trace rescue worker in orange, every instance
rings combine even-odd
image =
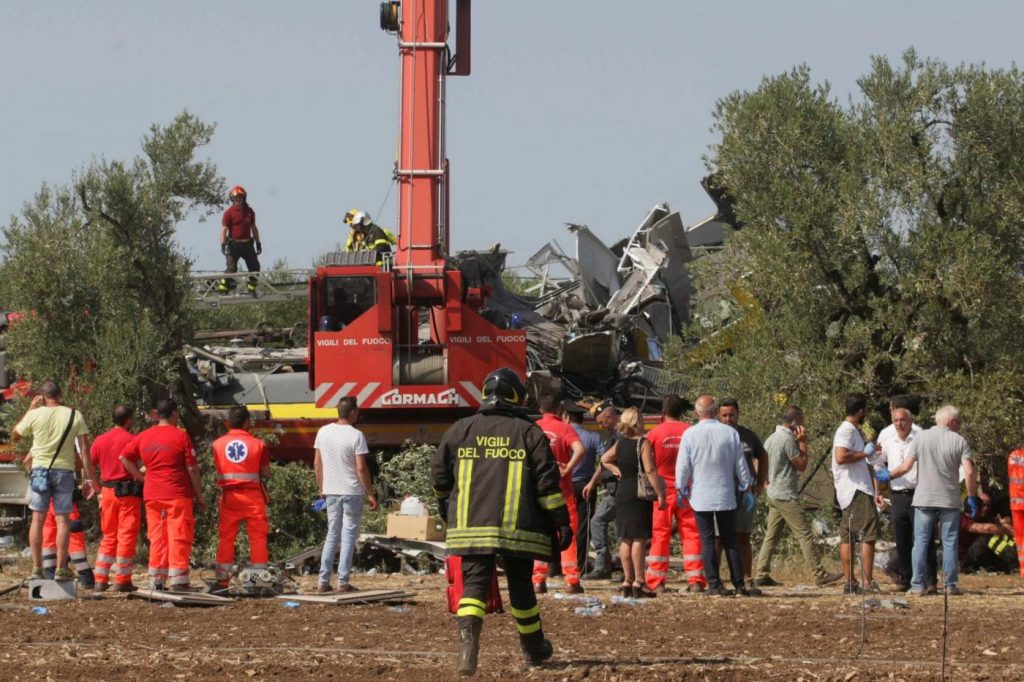
[[[543,416],[536,422],[548,438],[550,446],[561,474],[560,487],[568,509],[573,536],[572,543],[560,552],[562,570],[567,593],[576,594],[584,592],[580,579],[580,569],[577,563],[576,537],[578,533],[578,525],[579,521],[572,478],[572,474],[585,455],[585,448],[574,428],[562,420],[560,402],[555,394],[543,394],[538,400],[538,406]],[[535,561],[532,581],[536,593],[547,593],[548,562]]]
[[[103,536],[96,559],[96,591],[107,591],[110,581],[110,572],[114,574],[113,592],[133,592],[137,590],[132,581],[137,540],[141,526],[142,500],[142,477],[132,475],[121,462],[121,454],[134,438],[131,429],[133,421],[131,409],[124,405],[118,405],[113,411],[113,427],[96,438],[91,449],[91,455],[94,465],[98,468],[102,482],[100,501],[100,520]],[[135,459],[136,468],[141,465],[141,460]]]
[[[256,224],[255,211],[248,205],[246,190],[239,184],[230,189],[231,206],[223,213],[220,237],[221,250],[226,259],[226,273],[237,273],[239,259],[244,259],[248,272],[252,273],[261,271],[258,257],[262,252],[259,229]],[[234,279],[223,278],[219,281],[218,288],[219,293],[227,293],[234,287]],[[255,295],[258,280],[255,275],[250,275],[247,283],[248,293]]]
[[[145,468],[143,497],[146,511],[147,534],[150,545],[149,558],[149,572],[152,589],[161,590],[168,584],[171,591],[190,591],[189,560],[193,544],[195,521],[193,503],[197,504],[202,511],[208,506],[202,497],[199,466],[192,443],[186,432],[180,429],[177,403],[172,399],[162,399],[157,404],[158,424],[143,431],[124,447],[120,459],[126,470],[135,478],[141,478],[142,474],[135,463],[140,457]]]
[[[82,520],[78,503],[78,494],[76,493],[68,519],[69,537],[67,558],[65,565],[70,564],[74,567],[80,587],[88,589],[99,588],[98,580],[89,564],[87,554],[87,543],[84,524]],[[43,576],[48,579],[54,579],[57,565],[57,524],[52,500],[43,525],[42,546],[42,558]]]
[[[658,593],[664,592],[669,565],[670,548],[673,532],[673,520],[676,521],[682,551],[684,572],[688,583],[687,592],[702,592],[707,584],[703,574],[704,565],[701,553],[701,543],[695,515],[687,499],[678,500],[675,476],[676,461],[682,436],[690,424],[681,420],[685,408],[683,400],[673,395],[663,399],[662,416],[664,422],[648,433],[647,437],[653,448],[658,473],[664,481],[667,504],[663,510],[654,504],[651,546],[647,559],[646,582],[649,589]]]
[[[212,447],[217,483],[221,490],[219,525],[219,542],[216,560],[216,588],[227,588],[232,574],[235,552],[235,541],[241,524],[245,522],[250,544],[250,569],[267,568],[269,561],[267,539],[269,528],[267,513],[267,499],[264,485],[271,475],[269,452],[262,441],[248,433],[251,425],[249,410],[243,405],[235,405],[230,409],[228,420],[231,429],[223,436],[215,440]]]
[[[1024,447],[1010,452],[1008,459],[1009,494],[1011,515],[1020,573],[1021,577],[1024,577]]]

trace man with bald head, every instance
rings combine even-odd
[[[929,550],[932,532],[938,525],[943,548],[943,569],[947,594],[958,595],[958,536],[960,517],[960,500],[959,469],[963,467],[968,492],[967,509],[970,517],[974,519],[980,506],[971,449],[960,433],[961,417],[959,410],[950,404],[940,408],[935,415],[935,426],[918,434],[910,446],[901,465],[886,473],[892,478],[904,476],[917,464],[918,483],[913,496],[914,522],[913,570],[910,594],[924,594],[927,565],[926,555]]]
[[[687,429],[683,435],[676,464],[676,484],[680,496],[688,499],[696,517],[700,533],[705,576],[708,583],[706,594],[722,596],[752,596],[761,594],[757,588],[746,589],[735,530],[735,514],[739,501],[748,509],[752,509],[756,501],[752,491],[753,481],[745,460],[741,441],[735,429],[717,420],[718,408],[715,398],[709,395],[702,395],[695,401],[695,412],[699,423]],[[719,573],[719,560],[715,545],[715,530],[716,522],[736,592],[724,588]],[[737,483],[742,495],[741,500],[737,500]]]

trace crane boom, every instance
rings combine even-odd
[[[354,396],[368,420],[400,420],[406,410],[429,411],[434,419],[454,419],[480,406],[479,388],[486,374],[503,365],[524,374],[526,362],[526,332],[509,328],[509,321],[486,310],[487,290],[466,286],[461,272],[448,263],[450,232],[448,228],[449,165],[445,153],[445,89],[447,75],[469,75],[470,0],[455,0],[458,53],[452,58],[448,44],[449,0],[384,1],[381,6],[381,28],[397,36],[401,65],[401,111],[399,155],[393,172],[400,188],[397,253],[377,265],[372,253],[339,253],[310,278],[309,384],[319,408],[336,406],[343,397]]]

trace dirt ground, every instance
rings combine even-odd
[[[306,604],[290,609],[277,600],[248,600],[213,608],[168,607],[111,594],[65,602],[30,602],[23,592],[0,597],[0,678],[7,680],[96,680],[346,679],[452,680],[457,646],[455,623],[444,607],[444,576],[356,576],[359,588],[408,588],[419,593],[404,613],[382,604],[333,606]],[[511,615],[497,614],[486,617],[478,678],[549,680],[861,680],[872,679],[907,680],[941,679],[943,642],[943,597],[908,598],[907,608],[868,607],[864,623],[867,641],[861,646],[861,597],[843,596],[837,587],[819,588],[793,583],[766,591],[765,598],[722,598],[672,592],[637,606],[611,604],[616,586],[606,581],[586,583],[587,595],[598,597],[607,608],[596,618],[575,615],[577,603],[556,598],[558,582],[551,580],[552,592],[540,598],[544,628],[555,647],[555,656],[544,668],[523,672]],[[949,599],[948,680],[1024,680],[1023,656],[1024,582],[1013,576],[963,576],[960,585],[969,593]],[[0,589],[17,581],[11,573],[0,574]],[[32,606],[46,606],[47,615],[32,614]],[[313,588],[313,578],[303,578],[303,588]],[[903,598],[888,591],[881,599]]]

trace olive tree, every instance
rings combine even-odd
[[[1018,70],[965,65],[953,67],[921,58],[911,49],[896,63],[876,56],[856,95],[842,102],[825,83],[815,83],[806,65],[766,79],[753,91],[731,93],[716,104],[713,127],[718,137],[705,162],[728,193],[742,226],[724,251],[698,265],[698,289],[725,283],[722,293],[743,292],[732,319],[705,315],[690,332],[699,352],[678,350],[675,356],[700,381],[737,395],[760,415],[766,430],[784,402],[802,403],[824,436],[842,419],[842,398],[850,390],[865,391],[880,411],[892,394],[909,393],[923,395],[926,413],[945,402],[957,403],[965,412],[965,432],[978,450],[1000,456],[1018,440],[1024,381],[1024,319],[1019,312],[1024,301],[1024,228],[1024,75]]]
[[[26,311],[24,319],[12,326],[7,343],[15,370],[31,379],[54,378],[64,385],[66,395],[91,419],[95,430],[103,426],[113,405],[122,401],[140,410],[148,409],[161,397],[174,396],[183,407],[182,418],[194,437],[201,431],[182,348],[191,333],[193,316],[188,277],[191,263],[174,240],[177,225],[189,215],[205,217],[222,207],[226,185],[211,162],[195,159],[198,149],[209,143],[215,127],[184,111],[168,125],[153,125],[142,141],[142,154],[131,161],[94,160],[78,172],[67,186],[44,186],[3,229],[1,295],[7,309]]]

